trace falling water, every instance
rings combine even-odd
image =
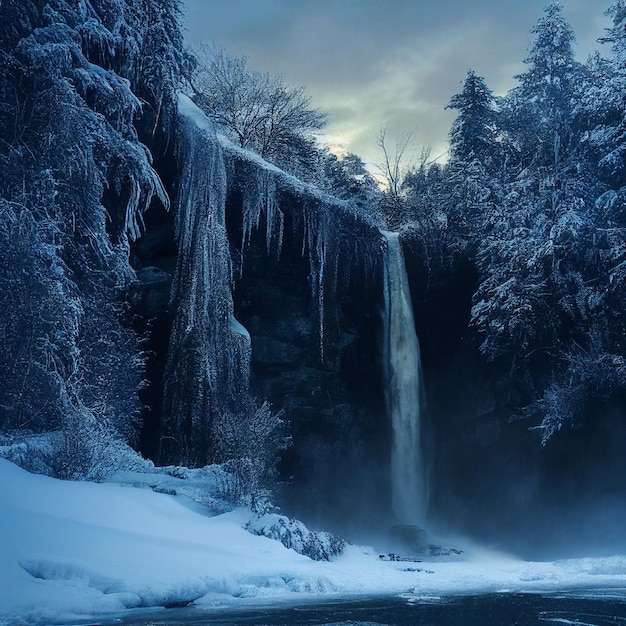
[[[420,383],[420,357],[406,270],[398,233],[383,232],[386,242],[386,254],[384,268],[384,284],[385,298],[383,355],[385,368],[387,405],[393,428],[391,458],[392,507],[398,523],[424,526],[427,493],[421,448]]]

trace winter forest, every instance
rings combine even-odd
[[[447,162],[430,161],[427,149],[412,168],[379,136],[383,166],[377,179],[356,154],[337,156],[315,140],[326,118],[302,89],[211,43],[196,51],[184,46],[180,0],[0,0],[0,456],[30,472],[66,480],[102,482],[125,471],[181,477],[213,472],[212,488],[188,487],[193,499],[223,512],[243,504],[261,517],[277,510],[331,536],[291,522],[309,557],[328,560],[346,545],[398,524],[461,533],[532,556],[547,547],[626,545],[622,524],[626,501],[626,0],[605,7],[613,26],[599,35],[604,53],[578,62],[574,34],[558,2],[549,3],[529,34],[528,56],[512,90],[497,97],[474,68],[445,105],[455,112]],[[261,524],[257,531],[274,537],[282,533]]]

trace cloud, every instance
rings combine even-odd
[[[496,94],[503,94],[515,84],[513,76],[522,71],[531,36],[530,30],[540,16],[547,0],[528,0],[524,2],[503,2],[499,0],[387,0],[262,0],[186,0],[187,36],[188,43],[211,42],[226,46],[234,55],[248,55],[252,68],[282,74],[290,84],[305,86],[315,106],[329,113],[328,134],[341,136],[348,149],[371,161],[377,159],[376,135],[382,125],[386,125],[392,135],[415,131],[416,143],[432,146],[434,155],[444,151],[454,112],[443,110],[452,95],[458,92],[468,69],[476,70]],[[586,0],[568,0],[563,13],[577,31],[582,61],[598,45],[594,43],[608,23],[602,10]]]

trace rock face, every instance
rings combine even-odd
[[[438,269],[429,274],[419,248],[413,249],[409,242],[405,249],[418,335],[420,339],[426,401],[426,448],[429,452],[431,525],[439,523],[446,529],[472,535],[480,540],[515,550],[531,559],[599,548],[603,544],[623,545],[621,526],[625,509],[626,461],[623,451],[626,440],[626,429],[623,425],[624,397],[589,407],[589,419],[578,429],[566,430],[558,434],[545,446],[541,446],[541,433],[529,427],[528,420],[522,419],[509,385],[496,384],[497,374],[479,353],[479,342],[469,326],[472,297],[477,285],[477,270],[468,262]]]
[[[381,236],[375,220],[346,202],[322,194],[256,157],[217,137],[204,116],[187,101],[182,101],[176,148],[168,163],[172,212],[146,215],[147,232],[133,250],[139,283],[135,298],[138,329],[147,335],[149,354],[142,451],[159,462],[211,462],[211,422],[221,410],[236,411],[238,401],[249,407],[249,396],[270,402],[275,412],[283,410],[294,443],[279,463],[282,503],[309,522],[340,528],[342,521],[363,518],[373,502],[386,502],[376,510],[387,510],[389,430],[384,408],[379,334],[382,303],[380,254]],[[250,380],[242,384],[240,368],[229,372],[233,340],[249,344]],[[174,398],[169,391],[174,388],[188,390]],[[215,308],[207,313],[204,301]]]
[[[325,286],[323,333],[321,337],[318,304],[313,297],[311,269],[307,255],[303,253],[302,234],[290,216],[298,211],[298,199],[285,196],[281,204],[286,218],[281,252],[268,254],[263,223],[253,231],[233,290],[235,315],[251,334],[251,393],[257,397],[269,399],[275,410],[284,410],[294,444],[283,455],[279,468],[282,487],[279,497],[285,508],[312,523],[339,530],[346,524],[372,518],[371,503],[383,501],[387,511],[389,427],[384,409],[379,334],[382,293],[379,270],[339,263],[333,285]],[[236,224],[239,211],[234,201],[228,207],[227,221]],[[233,229],[230,241],[237,241],[237,230]]]

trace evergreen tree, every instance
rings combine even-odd
[[[521,84],[503,99],[502,131],[509,153],[520,160],[503,177],[505,200],[496,203],[478,246],[480,284],[473,303],[472,324],[482,338],[481,349],[488,359],[501,363],[501,370],[516,374],[509,385],[517,403],[543,424],[545,442],[562,427],[579,424],[589,399],[602,396],[599,373],[615,356],[616,347],[605,331],[617,322],[606,295],[611,292],[606,271],[601,268],[607,229],[598,212],[596,200],[607,188],[597,178],[598,137],[602,135],[600,124],[607,120],[600,76],[608,76],[606,64],[595,58],[584,68],[573,59],[574,32],[561,16],[561,6],[553,1],[532,31],[536,37],[527,60],[528,71],[518,77]]]
[[[339,157],[329,152],[324,155],[321,186],[326,189],[333,195],[339,198],[356,202],[359,206],[374,206],[380,194],[376,181],[366,168],[364,163],[358,155],[350,153]]]
[[[77,3],[64,0],[6,0],[0,4],[0,188],[1,290],[8,298],[0,313],[0,355],[0,429],[27,432],[57,431],[64,434],[66,459],[50,469],[67,477],[94,476],[94,448],[113,437],[132,442],[137,436],[139,403],[137,393],[143,381],[143,352],[127,318],[127,291],[136,279],[129,262],[129,244],[142,233],[142,214],[154,200],[168,206],[167,195],[152,164],[152,154],[138,139],[146,109],[154,111],[148,127],[165,118],[156,111],[173,111],[178,70],[164,62],[157,70],[156,57],[182,58],[182,37],[177,29],[175,1],[101,0]],[[158,48],[155,36],[159,29],[169,37],[164,49]],[[140,28],[149,7],[149,20]],[[143,95],[141,101],[130,85]]]
[[[556,0],[544,9],[545,14],[530,31],[536,36],[525,62],[529,70],[517,76],[521,86],[508,94],[506,108],[513,133],[517,138],[525,166],[531,165],[549,167],[556,172],[562,159],[570,154],[580,135],[580,129],[574,125],[573,102],[577,84],[584,80],[584,68],[574,57],[575,33],[562,14],[562,5]]]
[[[457,110],[458,115],[451,128],[449,136],[451,160],[469,161],[476,157],[485,165],[490,165],[494,156],[494,147],[496,136],[496,122],[495,99],[491,91],[487,86],[485,80],[470,69],[464,82],[462,91],[451,98],[446,108]]]
[[[616,189],[626,184],[626,27],[626,3],[622,0],[618,0],[605,12],[614,22],[601,42],[610,44],[612,49],[611,68],[613,73],[607,77],[608,71],[604,74],[603,89],[599,90],[599,95],[609,111],[614,111],[614,115],[607,118],[605,125],[595,137],[601,151],[600,167],[606,181]],[[613,101],[617,93],[617,102]]]

